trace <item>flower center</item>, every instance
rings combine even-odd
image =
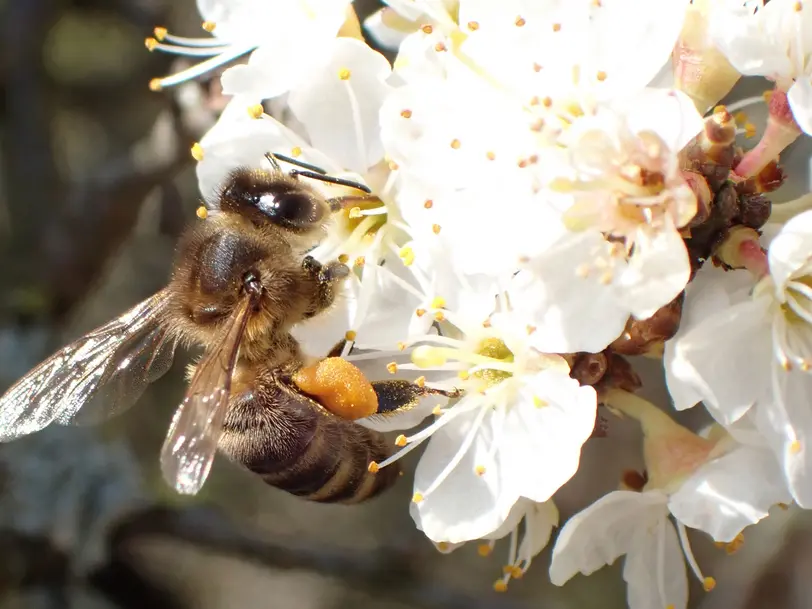
[[[812,369],[812,261],[809,261],[790,277],[783,291],[783,302],[780,298],[772,326],[774,355],[786,371],[796,366],[805,371]],[[772,286],[772,279],[768,277],[755,290],[756,295]]]
[[[475,351],[475,354],[501,362],[511,363],[514,362],[514,354],[508,349],[503,340],[496,338],[488,338],[483,340]],[[487,387],[493,386],[512,376],[512,372],[490,368],[483,368],[469,375],[483,381]]]

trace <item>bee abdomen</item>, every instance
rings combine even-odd
[[[391,486],[400,474],[396,464],[374,473],[369,471],[370,462],[384,460],[390,453],[383,436],[349,422],[325,421],[301,458],[281,470],[261,474],[266,483],[308,500],[326,503],[357,503],[370,499]]]

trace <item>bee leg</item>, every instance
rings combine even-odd
[[[388,380],[386,381],[375,381],[371,383],[378,399],[377,415],[389,415],[410,410],[419,404],[421,398],[431,395],[437,395],[449,398],[456,398],[461,396],[462,392],[456,389],[449,391],[422,386],[408,380]]]
[[[314,294],[311,306],[306,314],[307,319],[312,317],[331,306],[335,299],[335,284],[350,275],[350,268],[337,260],[323,264],[311,256],[305,256],[302,263],[303,269],[318,282],[318,287]]]

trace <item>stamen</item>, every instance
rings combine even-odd
[[[687,531],[684,525],[680,521],[676,521],[677,529],[681,545],[687,562],[697,579],[702,583],[705,590],[708,591],[712,590],[716,583],[714,578],[704,576],[693,554],[687,535]]]
[[[145,47],[150,51],[158,50],[168,54],[193,57],[211,57],[222,53],[228,50],[229,46],[220,44],[217,46],[200,46],[186,47],[161,43],[155,38],[145,38]]]
[[[185,47],[219,47],[224,45],[222,40],[215,38],[193,38],[177,36],[169,33],[167,29],[163,27],[156,27],[153,31],[155,37],[158,41]]]
[[[172,75],[162,78],[153,79],[150,83],[150,88],[154,90],[158,90],[176,85],[193,79],[232,61],[252,51],[256,48],[255,44],[229,47],[224,47],[219,54],[204,61]]]

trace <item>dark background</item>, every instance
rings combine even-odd
[[[560,589],[547,583],[548,552],[543,553],[522,581],[512,582],[506,595],[490,591],[508,551],[501,543],[490,558],[478,557],[474,543],[444,557],[418,532],[409,516],[410,472],[396,490],[367,505],[351,507],[310,505],[267,487],[256,478],[219,459],[203,492],[195,498],[176,497],[160,479],[157,455],[171,416],[183,393],[183,365],[189,354],[179,354],[172,371],[149,389],[136,408],[98,427],[55,427],[0,447],[0,609],[30,607],[126,607],[218,609],[240,607],[336,609],[348,606],[455,609],[533,607],[539,609],[620,609],[626,605],[619,564]],[[194,0],[0,0],[2,105],[0,109],[0,389],[5,388],[58,346],[116,315],[162,286],[167,276],[175,240],[197,206],[199,197],[189,147],[206,131],[221,104],[215,80],[186,86],[171,93],[152,93],[147,82],[176,68],[170,56],[145,51],[143,40],[157,24],[183,35],[201,35]],[[730,558],[701,535],[693,543],[704,569],[720,581],[717,590],[707,596],[694,585],[692,606],[710,608],[808,607],[812,546],[807,519],[781,510],[746,535],[745,548]],[[591,441],[585,449],[583,469],[557,500],[564,518],[616,486],[621,470],[639,466],[639,436],[633,424],[611,422],[609,439]],[[790,161],[792,179],[781,196],[786,199],[808,190],[809,147],[795,146]],[[654,396],[664,399],[655,364],[649,364]],[[355,2],[362,16],[374,8],[374,2]]]

